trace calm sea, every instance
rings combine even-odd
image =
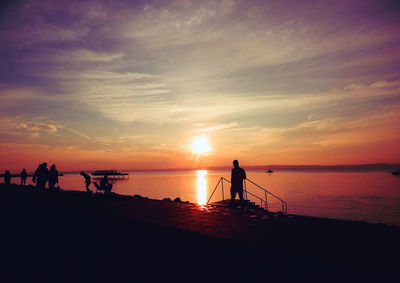
[[[254,182],[275,194],[287,202],[288,206],[288,213],[313,216],[365,221],[373,223],[383,223],[400,226],[400,177],[382,171],[370,172],[338,172],[316,171],[299,171],[277,171],[271,174],[258,171],[247,171],[247,177]],[[188,201],[203,204],[207,202],[218,181],[222,176],[230,180],[230,171],[197,170],[199,171],[163,172],[130,172],[129,178],[120,179],[115,182],[113,192],[129,195],[138,194],[147,197],[157,199],[180,197],[184,201]],[[60,180],[60,186],[65,189],[74,190],[85,190],[84,186],[83,177],[78,174],[65,174]],[[264,193],[252,185],[248,185],[248,190],[258,196],[263,197]],[[270,210],[280,210],[280,202],[269,199]],[[211,201],[217,201],[222,199],[222,190],[220,185]],[[229,185],[224,183],[224,196],[229,198]]]

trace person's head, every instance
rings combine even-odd
[[[233,163],[233,165],[236,169],[239,165],[239,164],[238,160],[234,160]]]
[[[45,162],[42,163],[43,167],[47,167],[47,163]]]
[[[84,176],[86,174],[84,173],[86,172],[82,171],[81,170],[80,175]]]
[[[51,170],[55,170],[56,168],[55,164],[53,164],[50,168]]]
[[[26,171],[25,167],[23,170],[24,171]]]

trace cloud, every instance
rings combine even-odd
[[[118,146],[128,149],[146,150],[159,144],[177,145],[194,132],[208,132],[224,141],[225,146],[242,142],[241,149],[250,151],[268,145],[292,147],[311,144],[328,146],[330,141],[348,140],[346,136],[356,141],[352,132],[360,133],[356,126],[350,123],[370,116],[382,118],[380,137],[391,136],[388,125],[393,119],[376,113],[399,106],[399,33],[397,18],[390,16],[386,2],[314,2],[250,1],[121,1],[117,4],[73,1],[60,5],[52,1],[25,1],[14,14],[5,17],[0,32],[2,66],[0,73],[1,118],[13,121],[13,128],[2,129],[2,136],[16,140],[21,133],[38,134],[36,142],[58,143],[79,148],[114,149]],[[134,135],[143,137],[121,140],[117,137]],[[370,129],[366,123],[357,126],[363,129]],[[54,139],[44,139],[50,134]]]
[[[372,84],[371,83],[371,87],[375,88],[379,88],[390,87],[400,86],[400,80],[395,80],[397,81],[382,81],[376,82]]]
[[[18,129],[23,129],[28,131],[39,132],[46,132],[48,133],[55,132],[58,130],[56,126],[51,124],[44,123],[38,122],[27,122],[25,123],[21,123],[18,125]]]
[[[40,61],[44,60],[53,62],[68,63],[80,63],[78,64],[87,63],[93,63],[97,62],[101,63],[102,62],[106,63],[111,62],[123,58],[124,53],[99,52],[95,52],[91,50],[87,49],[80,49],[74,50],[46,50],[46,55],[38,58],[33,58],[34,61]]]
[[[210,126],[206,128],[196,129],[196,131],[201,132],[208,132],[215,131],[219,130],[232,128],[237,126],[237,124],[236,122],[232,122],[230,123],[226,123],[214,125]]]
[[[62,128],[65,129],[70,132],[74,134],[84,138],[88,140],[92,140],[91,139],[89,136],[82,133],[78,131],[71,128],[65,127]]]
[[[65,70],[54,73],[44,74],[47,76],[49,76],[55,79],[59,79],[79,81],[98,80],[113,80],[120,83],[144,79],[156,78],[157,76],[151,74],[145,73],[133,73],[129,72],[123,73],[119,72],[115,72],[104,70],[93,70],[83,69],[78,72],[68,71],[70,70]],[[146,85],[150,87],[153,85]]]

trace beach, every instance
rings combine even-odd
[[[249,170],[245,167],[249,179],[286,201],[288,205],[288,213],[302,215],[377,223],[400,226],[400,178],[386,171],[365,171],[359,172],[353,171],[297,170],[276,170],[271,175],[259,170]],[[113,192],[124,195],[133,195],[138,194],[153,199],[174,198],[179,197],[183,200],[201,204],[206,204],[220,178],[230,179],[230,170],[188,170],[186,171],[176,171],[128,172],[129,176],[112,180],[113,184]],[[66,190],[76,190],[85,191],[84,178],[77,173],[67,173],[59,179],[61,187]],[[273,198],[268,198],[269,210],[276,211],[280,209],[281,203]],[[264,199],[264,192],[248,182],[247,190]],[[220,185],[210,201],[219,201],[223,197]],[[247,196],[260,205],[260,200]],[[33,184],[32,179],[28,177],[27,184]],[[19,178],[13,178],[12,182],[19,183]],[[229,197],[229,191],[225,189],[225,197]],[[94,178],[95,183],[100,181]],[[92,183],[91,189],[95,189]]]
[[[145,275],[148,280],[160,275],[166,278],[185,279],[186,273],[197,280],[214,278],[235,279],[245,278],[307,281],[340,282],[346,281],[359,282],[393,282],[399,278],[399,244],[400,228],[395,226],[294,215],[280,216],[276,214],[269,216],[258,214],[250,209],[222,207],[214,207],[179,201],[155,200],[138,196],[91,194],[75,191],[38,191],[32,186],[7,185],[0,184],[0,193],[5,249],[3,253],[7,259],[7,270],[14,277],[49,278],[55,280],[92,279],[111,280]]]

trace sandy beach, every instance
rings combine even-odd
[[[137,276],[143,276],[149,280],[160,275],[170,279],[185,278],[185,274],[206,280],[212,278],[237,279],[244,278],[306,281],[313,280],[323,282],[384,282],[396,281],[399,275],[399,244],[400,228],[393,226],[291,215],[279,217],[258,214],[250,209],[229,208],[205,206],[184,202],[154,200],[136,196],[89,194],[83,192],[67,191],[54,192],[37,190],[30,186],[0,184],[0,196],[3,223],[2,228],[4,251],[7,261],[7,269],[13,278],[50,278],[55,280],[90,279],[114,280]]]

